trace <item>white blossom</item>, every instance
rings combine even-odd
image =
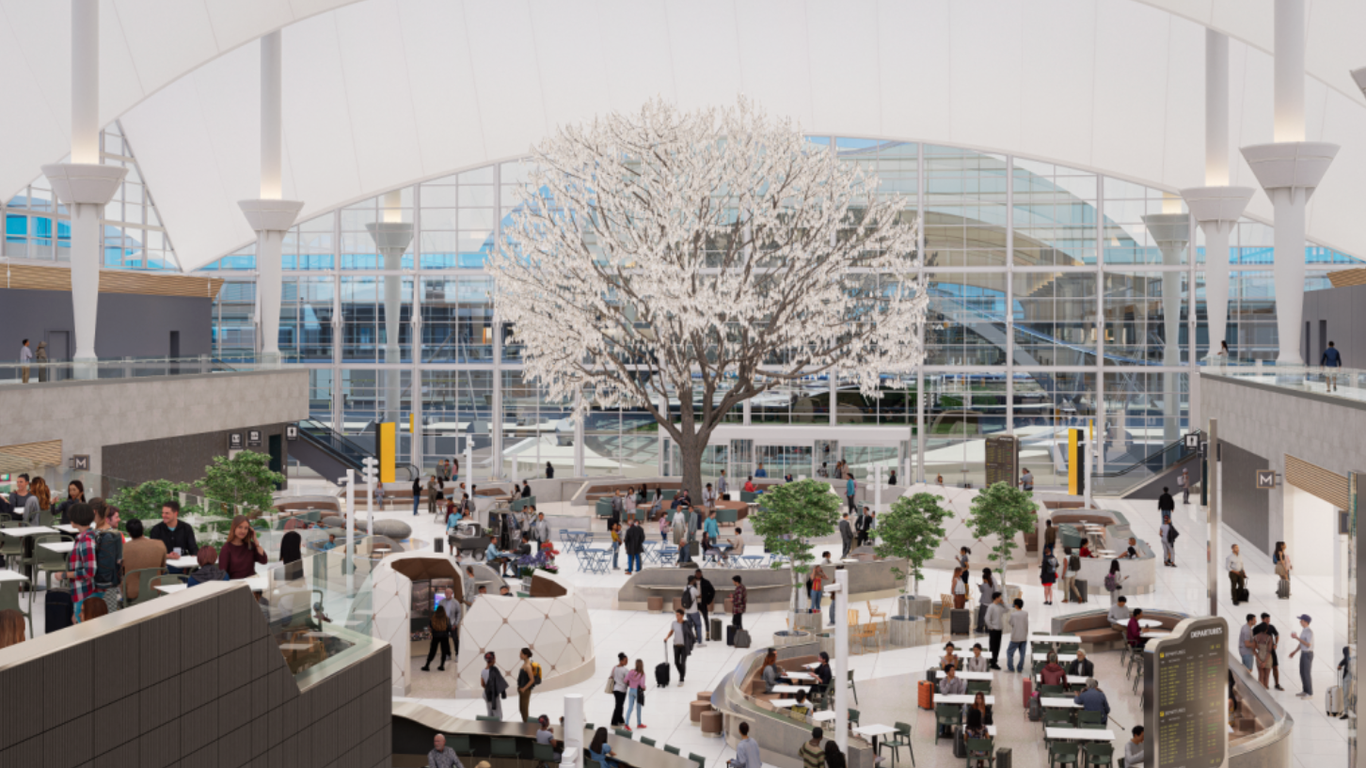
[[[877,192],[877,179],[807,138],[790,120],[771,117],[743,98],[733,107],[684,112],[661,100],[650,101],[636,114],[608,114],[583,125],[564,126],[536,147],[523,201],[504,228],[506,241],[492,259],[500,320],[510,322],[523,351],[525,376],[538,382],[552,399],[574,403],[578,418],[592,405],[643,407],[684,450],[705,439],[733,406],[766,391],[820,375],[836,376],[876,398],[880,374],[910,373],[921,361],[926,294],[919,276],[916,226],[900,197]],[[658,407],[676,392],[681,410],[680,425]],[[693,385],[703,393],[699,410],[693,409]]]

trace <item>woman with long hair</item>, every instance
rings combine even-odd
[[[982,568],[982,581],[979,587],[980,594],[977,621],[977,633],[982,634],[987,632],[985,617],[987,610],[991,604],[998,589],[994,580],[994,575],[990,567]]]
[[[1278,596],[1286,600],[1289,596],[1289,582],[1293,566],[1289,557],[1285,542],[1277,541],[1273,554],[1273,564],[1275,572],[1281,581],[1286,582],[1286,588],[1282,596],[1279,583],[1278,585]]]
[[[1119,563],[1117,559],[1112,561],[1109,571],[1104,582],[1105,589],[1109,592],[1111,606],[1117,605],[1117,602],[1123,591],[1123,582],[1128,578],[1122,575]]]
[[[245,579],[255,574],[255,563],[267,564],[268,558],[248,520],[244,515],[237,515],[231,521],[228,538],[220,551],[218,564],[228,575],[229,579]]]
[[[109,612],[118,610],[120,603],[120,588],[122,579],[123,539],[112,521],[117,519],[118,510],[111,506],[101,505],[95,508],[95,529],[92,534],[95,541],[97,557],[97,565],[95,573],[95,590],[104,594],[104,601]]]
[[[451,655],[449,639],[450,635],[450,625],[449,618],[444,609],[439,606],[433,611],[430,621],[430,631],[431,635],[429,649],[425,665],[421,667],[421,671],[430,671],[430,664],[440,647],[441,654],[438,671],[444,671],[444,665]]]
[[[1040,564],[1040,577],[1044,592],[1044,605],[1052,605],[1053,587],[1057,580],[1058,563],[1054,556],[1052,546],[1046,546]]]
[[[0,649],[25,641],[25,616],[19,611],[14,609],[0,610]]]
[[[975,694],[974,701],[969,707],[981,712],[982,721],[984,725],[993,725],[993,719],[990,707],[985,703],[985,694],[979,691]]]
[[[607,743],[608,733],[606,727],[598,727],[589,747],[590,751],[590,758],[596,761],[607,768],[614,768],[620,764],[616,761],[609,758],[613,753],[611,746]]]
[[[51,492],[43,477],[34,477],[29,483],[30,497],[25,501],[24,518],[26,525],[33,526],[41,525],[41,513],[51,511]]]
[[[954,609],[962,609],[965,607],[967,595],[967,585],[963,578],[968,574],[964,568],[955,568],[952,584],[953,605]]]
[[[845,755],[841,752],[836,741],[832,739],[826,742],[824,749],[825,763],[825,768],[847,768],[847,761]]]
[[[624,719],[625,727],[629,729],[629,720],[633,709],[637,715],[637,729],[646,728],[642,721],[647,681],[645,665],[642,659],[637,659],[633,670],[627,673],[626,681],[628,686],[628,701]]]
[[[59,524],[70,524],[67,517],[68,511],[73,504],[87,501],[82,481],[78,480],[72,480],[68,485],[68,498],[58,506]]]

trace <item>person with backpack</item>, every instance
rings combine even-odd
[[[667,645],[671,639],[675,666],[679,673],[678,687],[683,687],[686,673],[686,660],[695,641],[693,636],[692,623],[685,618],[684,610],[680,608],[675,610],[675,619],[671,625],[671,629],[664,639]]]
[[[438,671],[444,671],[444,664],[451,657],[449,639],[451,629],[450,618],[444,609],[439,608],[431,614],[430,627],[431,636],[428,655],[422,671],[430,671],[430,663],[435,656],[439,646],[441,653]]]
[[[1075,584],[1081,565],[1080,557],[1069,547],[1064,546],[1063,551],[1064,555],[1062,562],[1063,602],[1083,602],[1083,598]],[[1072,595],[1076,595],[1076,599],[1072,600]]]
[[[539,665],[532,660],[532,651],[525,647],[520,650],[521,666],[518,673],[517,681],[519,700],[519,709],[523,722],[530,721],[529,708],[532,688],[541,683],[541,670]]]
[[[705,632],[700,611],[701,593],[696,576],[690,576],[685,589],[681,597],[681,601],[687,620],[693,624],[698,647],[705,647]]]
[[[698,606],[703,627],[709,627],[709,613],[713,605],[716,594],[714,586],[710,581],[706,579],[701,569],[697,569],[694,575],[697,583],[698,593]]]
[[[645,699],[645,693],[647,681],[644,660],[637,658],[633,669],[628,673],[626,678],[628,689],[627,708],[625,713],[623,727],[630,731],[629,721],[632,712],[636,712],[637,720],[637,729],[642,729],[646,727],[642,722]]]
[[[1046,547],[1040,565],[1040,577],[1044,593],[1044,605],[1052,605],[1053,587],[1057,580],[1058,563],[1054,556],[1052,547]]]
[[[93,536],[96,548],[96,569],[94,579],[95,591],[103,593],[103,599],[109,612],[118,611],[120,604],[120,585],[122,580],[123,552],[123,538],[119,531],[113,526],[112,521],[117,514],[117,509],[102,504],[94,508],[95,520],[95,532]]]
[[[1174,558],[1174,542],[1177,535],[1176,529],[1172,526],[1170,515],[1164,515],[1162,524],[1159,530],[1164,556],[1164,565],[1170,567],[1175,567]]]

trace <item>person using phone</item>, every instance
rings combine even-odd
[[[229,579],[242,579],[252,577],[255,572],[255,563],[266,564],[268,560],[267,554],[259,542],[246,516],[238,515],[233,518],[228,538],[220,552],[218,566],[227,573]]]

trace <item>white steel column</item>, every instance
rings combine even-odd
[[[1162,255],[1164,265],[1168,270],[1161,273],[1163,315],[1164,319],[1164,343],[1163,366],[1172,367],[1180,365],[1180,319],[1181,297],[1180,285],[1181,273],[1170,269],[1179,265],[1181,256],[1189,241],[1189,215],[1178,211],[1165,211],[1160,214],[1152,214],[1142,217],[1145,225],[1157,244]],[[1163,442],[1168,444],[1179,438],[1179,374],[1170,372],[1163,373]],[[1164,208],[1180,208],[1175,198],[1164,199]]]
[[[1338,145],[1304,141],[1305,15],[1304,0],[1275,0],[1274,105],[1275,143],[1243,147],[1241,152],[1274,205],[1274,273],[1280,364],[1301,364],[1300,346],[1305,267],[1305,206],[1339,149]]]
[[[1216,357],[1227,338],[1228,299],[1230,280],[1229,251],[1230,235],[1255,190],[1248,187],[1230,187],[1228,127],[1228,39],[1223,33],[1206,29],[1205,187],[1182,189],[1182,194],[1205,235],[1205,287],[1209,357]]]
[[[101,234],[100,220],[104,207],[117,191],[127,172],[126,168],[101,165],[99,105],[99,0],[72,0],[71,121],[71,162],[41,166],[58,198],[68,206],[72,216],[71,275],[75,346],[74,360],[78,363],[93,363],[97,358],[96,350]],[[75,375],[79,378],[95,378],[93,367],[77,365]]]
[[[402,190],[393,190],[382,195],[381,222],[366,225],[383,259],[383,269],[390,273],[384,276],[385,346],[385,362],[389,367],[383,373],[385,411],[383,420],[397,422],[401,415],[401,356],[400,352],[402,275],[392,273],[402,270],[402,258],[414,236],[413,224],[402,220]]]
[[[848,594],[849,584],[849,572],[842,568],[835,572],[836,593],[830,596],[836,601],[835,646],[835,667],[832,683],[835,689],[835,718],[833,722],[834,737],[842,753],[848,755],[848,686],[847,682],[849,654]]]
[[[568,694],[563,697],[564,717],[562,733],[563,744],[561,768],[576,768],[581,764],[584,745],[584,723],[583,698],[581,694]]]
[[[260,38],[260,199],[239,201],[239,206],[257,234],[256,252],[258,304],[260,314],[259,347],[262,362],[279,362],[278,336],[282,280],[281,253],[284,233],[293,225],[304,202],[282,200],[282,119],[281,32],[277,31]]]

